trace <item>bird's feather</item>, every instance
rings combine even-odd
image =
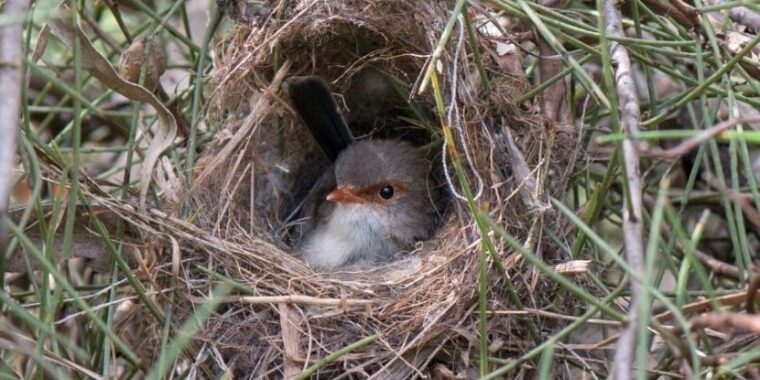
[[[349,146],[354,139],[325,81],[316,76],[290,77],[287,83],[287,91],[294,109],[307,127],[323,151],[331,161],[335,161],[342,150]]]

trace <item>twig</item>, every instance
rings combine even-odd
[[[283,348],[284,379],[291,379],[301,372],[301,367],[298,362],[303,362],[303,358],[300,341],[300,332],[302,320],[301,316],[289,305],[282,303],[278,305],[280,317],[280,325]]]
[[[426,91],[428,83],[430,82],[430,78],[438,62],[442,56],[449,38],[458,18],[458,16],[462,11],[466,1],[459,0],[456,4],[448,21],[442,33],[437,45],[428,62],[426,70],[418,90],[418,94],[422,94]]]
[[[708,327],[717,330],[732,330],[738,328],[751,332],[755,334],[760,334],[760,316],[734,313],[718,313],[712,312],[710,313],[706,313],[693,318],[691,321],[691,329],[693,330],[699,328]]]
[[[748,287],[746,295],[746,310],[748,314],[755,314],[756,310],[755,301],[757,292],[760,288],[760,275],[756,274],[755,278]]]
[[[282,296],[239,296],[225,297],[221,302],[226,303],[237,302],[249,304],[307,304],[325,306],[336,306],[367,305],[377,302],[373,300],[351,299],[329,298],[322,298],[300,295],[284,295]]]
[[[755,227],[756,231],[760,231],[760,216],[753,205],[747,197],[742,196],[742,194],[734,192],[734,191],[723,186],[711,173],[706,173],[702,175],[708,185],[716,190],[720,193],[725,195],[729,200],[738,204],[747,220]]]
[[[331,354],[326,357],[321,361],[311,366],[295,377],[295,379],[302,380],[311,378],[318,370],[333,362],[342,356],[351,352],[357,349],[373,343],[380,337],[379,333],[374,335],[370,336],[353,343]]]
[[[672,17],[676,22],[689,29],[693,28],[697,25],[697,21],[696,17],[690,18],[688,13],[693,13],[687,10],[684,14],[685,7],[690,7],[678,0],[674,1],[675,4],[668,4],[668,1],[654,0],[646,0],[645,2],[659,13],[661,13]]]
[[[637,133],[640,119],[640,110],[632,74],[632,67],[628,53],[624,46],[614,41],[609,41],[610,56],[616,79],[616,89],[619,99],[620,116],[623,130],[626,136],[622,144],[624,163],[628,186],[627,199],[623,207],[623,228],[626,256],[631,268],[639,273],[644,273],[644,251],[642,235],[642,184],[639,165],[639,153],[635,141],[630,137]],[[642,304],[643,290],[642,284],[636,281],[630,281],[631,293],[628,315],[629,323],[622,332],[614,358],[613,377],[619,380],[631,378],[636,344],[636,337],[643,319],[640,310]],[[605,30],[609,36],[623,37],[621,15],[614,1],[604,1]]]
[[[565,81],[557,81],[543,91],[540,98],[542,112],[552,123],[555,130],[558,126],[563,127],[569,124],[572,129],[572,116]],[[565,68],[562,60],[552,58],[555,53],[550,44],[545,39],[541,38],[538,42],[539,53],[541,58],[539,62],[539,70],[541,81],[546,81],[562,71]],[[549,7],[557,7],[559,2],[555,0],[540,0],[539,4]]]
[[[21,83],[22,48],[23,22],[29,6],[29,0],[8,0],[4,6],[4,16],[19,21],[5,24],[0,29],[0,62],[4,63],[0,67],[0,222],[0,254],[4,254],[7,241],[8,229],[5,219],[8,209],[13,176],[12,171],[14,166],[15,144],[19,122]],[[4,261],[4,260],[0,260],[0,267]]]
[[[739,270],[734,266],[728,263],[723,262],[708,254],[692,246],[692,252],[695,257],[713,273],[719,275],[729,277],[736,280],[740,278]],[[687,256],[689,248],[685,246],[681,241],[676,241],[675,247],[680,255],[685,258]],[[672,232],[670,226],[664,224],[660,231],[665,239],[668,240],[672,239]],[[655,201],[650,196],[644,195],[644,202],[649,210],[653,210]]]
[[[551,208],[546,202],[542,202],[539,196],[538,185],[536,179],[536,175],[529,167],[523,154],[515,142],[509,128],[504,129],[505,144],[509,155],[511,166],[516,178],[515,182],[520,184],[518,191],[519,191],[523,202],[528,208],[537,214],[541,214],[546,212]]]
[[[748,295],[746,291],[740,291],[740,292],[729,294],[711,299],[703,299],[693,303],[685,305],[681,308],[681,312],[683,315],[702,312],[703,311],[712,308],[712,301],[726,308],[730,306],[737,306],[746,302],[747,295]],[[669,310],[660,314],[655,315],[653,319],[661,323],[665,323],[674,319],[674,315]]]
[[[683,2],[682,0],[672,0],[672,5],[684,16],[686,21],[691,28],[694,28],[701,24],[698,23],[699,14],[696,9],[692,6]]]
[[[508,150],[513,169],[518,177],[518,182],[522,184],[519,188],[524,204],[537,212],[534,221],[534,225],[539,231],[544,221],[543,217],[549,205],[541,201],[546,188],[546,176],[540,172],[550,172],[549,166],[554,159],[553,155],[558,132],[572,130],[572,116],[567,89],[564,81],[556,81],[540,93],[540,100],[541,110],[548,121],[544,139],[546,146],[545,165],[540,165],[537,169],[537,173],[531,175],[524,157],[514,142],[508,128],[505,129]],[[553,58],[555,52],[549,41],[544,38],[538,38],[539,58],[539,75],[544,84],[564,69],[563,60]],[[559,183],[551,194],[559,198],[564,197],[566,183]],[[541,0],[537,3],[550,8],[558,8],[562,6],[558,0]],[[534,287],[539,279],[539,273],[533,269],[531,276],[531,283]],[[544,260],[551,261],[557,257],[545,256]],[[571,177],[564,174],[562,182]]]
[[[643,150],[642,152],[645,156],[660,159],[670,160],[677,159],[695,149],[705,142],[711,139],[728,129],[740,124],[747,124],[760,122],[760,117],[751,117],[734,119],[721,122],[705,130],[698,135],[688,139],[676,146],[667,150],[653,149]]]
[[[85,12],[81,13],[83,19],[94,33],[104,42],[115,52],[121,53],[122,49],[116,40],[107,33],[101,29],[96,20],[89,14]]]
[[[737,280],[740,278],[738,269],[733,265],[723,262],[704,252],[695,249],[693,252],[695,256],[703,265],[707,266],[710,272]],[[676,243],[676,248],[680,251],[682,255],[686,255],[687,249],[680,243]]]
[[[748,294],[746,291],[739,292],[718,297],[711,299],[703,299],[693,303],[685,305],[681,308],[681,313],[684,315],[699,313],[705,310],[712,308],[712,302],[716,302],[720,305],[726,308],[743,304],[747,301]],[[598,349],[603,347],[607,347],[614,343],[619,341],[621,334],[617,334],[591,345],[586,349]],[[653,316],[653,320],[663,324],[673,320],[675,317],[671,311],[667,311]],[[677,331],[678,326],[674,326],[672,331]]]
[[[116,20],[119,27],[124,35],[126,40],[127,40],[128,44],[132,44],[132,38],[127,27],[122,18],[121,13],[119,9],[119,2],[112,0],[105,0],[106,5],[110,9]]]
[[[538,309],[526,308],[523,310],[497,310],[489,311],[489,314],[498,315],[534,315],[547,318],[552,318],[561,320],[576,321],[580,319],[580,317],[556,313]],[[613,320],[601,319],[592,319],[585,320],[585,323],[598,325],[619,327],[621,326],[621,322]]]

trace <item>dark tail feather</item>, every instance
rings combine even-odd
[[[290,77],[287,82],[287,92],[296,111],[321,148],[331,161],[335,161],[339,153],[353,142],[353,137],[339,110],[337,105],[325,81],[315,76],[306,76],[304,77]]]

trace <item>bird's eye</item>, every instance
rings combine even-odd
[[[392,186],[388,185],[386,185],[380,189],[378,195],[379,193],[380,197],[387,200],[394,196],[394,190]]]

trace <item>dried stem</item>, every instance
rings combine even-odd
[[[305,304],[325,306],[338,306],[343,307],[353,305],[365,305],[375,303],[375,300],[348,299],[332,298],[322,298],[307,296],[292,294],[294,295],[272,296],[237,296],[228,297],[222,300],[223,303],[236,302],[250,304]]]
[[[610,59],[615,70],[616,88],[619,99],[620,119],[626,138],[622,143],[624,164],[628,188],[626,199],[623,209],[623,228],[626,256],[631,268],[639,273],[644,273],[644,251],[642,235],[642,183],[639,164],[639,154],[635,141],[630,137],[637,133],[640,119],[640,109],[632,73],[632,67],[628,53],[624,46],[614,41],[610,41],[609,46]],[[636,344],[636,336],[643,319],[640,310],[643,293],[643,285],[635,281],[630,281],[631,297],[628,314],[629,323],[622,332],[614,358],[614,367],[613,376],[619,380],[631,378]],[[604,5],[605,27],[608,35],[614,37],[624,37],[620,12],[612,1],[605,1]]]
[[[748,117],[744,118],[734,119],[721,122],[695,136],[684,141],[675,147],[665,150],[651,148],[641,152],[648,157],[662,159],[677,159],[687,154],[709,140],[717,136],[726,130],[741,124],[747,124],[760,122],[760,117]]]
[[[29,6],[29,0],[10,0],[4,4],[4,15],[10,19],[16,18],[18,22],[4,24],[0,29],[0,90],[2,94],[0,98],[0,254],[4,254],[7,236],[7,229],[5,218],[9,206],[10,190],[13,183],[13,176],[12,171],[14,166],[15,146],[21,106],[20,100],[21,88],[21,77],[23,20]],[[5,260],[0,260],[1,264]]]

